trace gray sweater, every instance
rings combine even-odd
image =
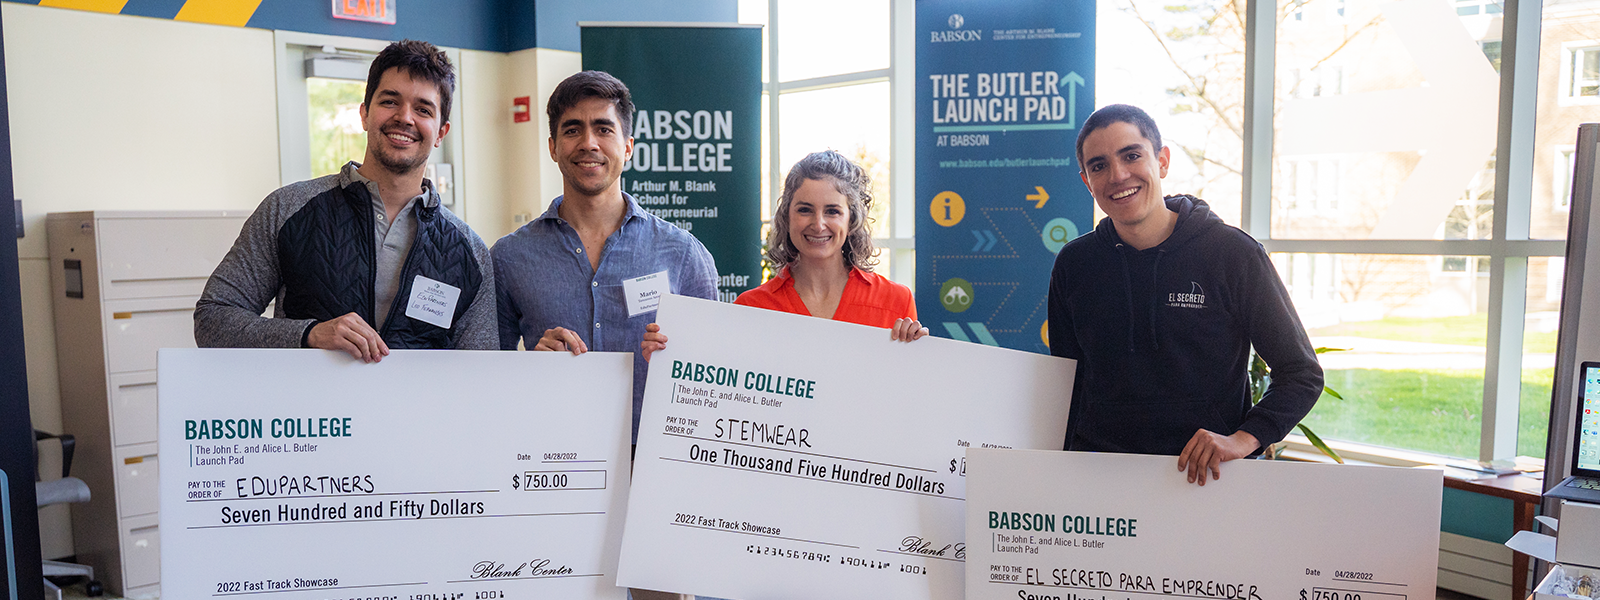
[[[375,184],[358,175],[358,163],[350,162],[339,173],[285,186],[269,195],[246,222],[235,243],[208,280],[196,307],[194,331],[198,347],[299,348],[314,319],[287,319],[281,304],[285,291],[280,279],[278,232],[291,217],[317,195],[358,181],[366,184],[375,202],[379,195]],[[469,308],[453,328],[452,349],[498,349],[493,268],[486,245],[463,221],[442,206],[438,213],[470,240],[483,279],[476,298],[459,298],[459,302],[470,302]],[[432,208],[441,202],[430,182],[424,181],[425,195],[419,200]],[[398,269],[388,274],[380,267],[375,288],[394,287],[392,279],[398,276]],[[261,317],[270,301],[274,304],[273,318]],[[401,213],[410,220],[416,219],[414,210]]]

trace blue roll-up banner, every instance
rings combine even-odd
[[[1094,109],[1095,3],[1048,0],[1014,0],[1002,3],[977,0],[924,0],[917,3],[916,197],[917,301],[920,317],[935,335],[1022,350],[1048,353],[1045,322],[1048,282],[1055,255],[1065,243],[1093,227],[1093,201],[1080,179],[1075,157],[1076,129]]]

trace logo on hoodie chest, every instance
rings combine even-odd
[[[1206,300],[1206,296],[1202,287],[1196,282],[1191,281],[1191,289],[1187,292],[1169,292],[1166,305],[1167,307],[1201,309],[1208,308],[1205,304]]]

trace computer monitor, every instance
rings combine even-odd
[[[1600,362],[1583,362],[1581,368],[1582,376],[1574,435],[1573,474],[1587,477],[1600,478]]]
[[[1545,492],[1544,498],[1555,498],[1600,504],[1600,362],[1583,362],[1580,366],[1580,378],[1577,387],[1576,425],[1574,429],[1574,440],[1571,458],[1572,474]]]

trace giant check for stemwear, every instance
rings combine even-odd
[[[435,351],[395,351],[377,364],[362,364],[341,353],[317,350],[163,350],[159,360],[162,562],[162,595],[171,598],[258,596],[276,599],[350,600],[420,598],[625,598],[625,591],[615,586],[615,569],[628,484],[632,360],[629,354]]]
[[[749,600],[793,598],[961,598],[964,554],[964,454],[966,447],[1061,448],[1075,364],[1070,360],[931,337],[909,343],[891,342],[888,330],[668,295],[660,304],[658,321],[671,342],[652,358],[643,406],[634,475],[618,581],[631,587]]]

